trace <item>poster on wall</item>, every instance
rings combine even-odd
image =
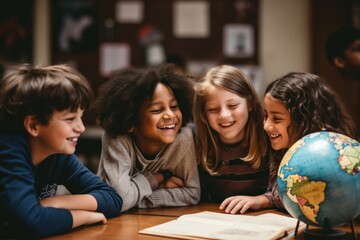
[[[67,53],[96,51],[98,47],[98,32],[97,11],[98,9],[96,0],[53,0],[52,2],[53,30],[52,28],[53,36],[53,48],[56,53],[60,52]]]
[[[140,23],[143,21],[144,15],[144,5],[142,1],[137,1],[131,0],[133,1],[118,1],[116,4],[115,18],[117,22],[122,24],[131,23],[131,24]]]
[[[254,30],[252,25],[246,24],[228,24],[224,26],[223,44],[223,48],[224,56],[234,58],[250,58],[254,56],[255,49],[254,48],[255,43],[254,36]]]
[[[173,4],[173,33],[175,37],[182,38],[207,38],[210,34],[210,9],[208,1],[175,1]]]
[[[130,65],[130,48],[128,44],[124,43],[103,43],[100,47],[100,58],[99,65],[100,63],[99,70],[101,76],[105,77],[109,77],[114,70],[116,70],[127,67]]]
[[[33,1],[29,0],[28,1],[18,0],[14,0],[10,1],[7,1],[3,3],[5,5],[0,8],[0,76],[4,65],[8,63],[25,62],[32,62],[33,30]]]

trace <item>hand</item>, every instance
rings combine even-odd
[[[243,213],[244,213],[249,209],[256,210],[260,210],[270,205],[269,201],[267,197],[261,195],[257,196],[243,196],[239,195],[241,196],[233,196],[226,199],[222,202],[219,208],[227,213],[234,214],[238,212]]]
[[[166,189],[174,188],[183,187],[185,186],[184,181],[180,178],[176,176],[173,176],[171,177],[167,180],[161,184],[160,184],[158,188],[168,188]]]
[[[103,224],[106,224],[107,222],[107,220],[103,213],[95,212],[89,212],[89,216],[90,215],[88,219],[87,218],[88,222],[86,223],[83,224],[92,224],[100,222]]]
[[[107,220],[103,213],[89,211],[77,210],[72,210],[69,212],[71,212],[73,219],[73,228],[83,225],[95,224],[96,223],[100,222],[104,224],[108,223],[107,222]]]

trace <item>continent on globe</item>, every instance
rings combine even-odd
[[[325,199],[324,190],[326,186],[326,182],[316,181],[310,181],[305,177],[297,175],[291,175],[288,179],[288,186],[290,190],[288,193],[289,198],[294,201],[298,203],[302,212],[308,219],[316,224],[319,224],[316,220],[320,205]]]
[[[300,139],[292,146],[288,150],[285,154],[279,166],[277,182],[280,197],[283,202],[286,209],[292,216],[308,224],[322,227],[327,226],[335,226],[344,224],[350,222],[360,214],[360,206],[357,201],[360,197],[360,154],[360,144],[359,142],[344,135],[333,132],[323,131],[310,134]]]

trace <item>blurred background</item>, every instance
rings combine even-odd
[[[245,71],[253,81],[256,89],[261,97],[267,84],[273,80],[291,71],[306,71],[325,77],[329,83],[347,104],[351,113],[357,117],[360,110],[354,102],[359,100],[359,84],[348,86],[334,67],[327,62],[324,47],[327,36],[340,27],[345,26],[360,27],[360,0],[175,0],[14,0],[1,2],[0,11],[0,63],[2,71],[7,65],[19,62],[29,62],[35,64],[50,64],[67,63],[77,68],[90,80],[95,93],[100,85],[109,78],[110,73],[115,69],[131,66],[146,67],[168,62],[178,65],[180,71],[198,78],[209,67],[221,64],[229,64],[237,66]],[[85,116],[84,121],[87,128],[83,138],[88,140],[79,145],[79,152],[90,155],[94,152],[99,153],[99,133],[93,112],[89,111]],[[357,98],[348,99],[349,93],[355,93]]]

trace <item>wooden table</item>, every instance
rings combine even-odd
[[[69,233],[48,238],[52,240],[71,239],[112,239],[135,240],[168,239],[163,237],[138,234],[138,231],[142,229],[173,220],[182,215],[204,211],[222,212],[218,208],[218,204],[199,204],[199,205],[187,207],[167,208],[141,209],[133,209],[127,212],[123,213],[118,217],[109,219],[107,224],[103,225],[99,224],[90,226],[83,226],[73,230]],[[257,215],[270,212],[285,215],[285,213],[271,209],[273,210],[256,211],[248,213],[250,215]],[[351,230],[349,226],[338,227],[347,233],[346,239],[352,239],[351,234]],[[360,222],[355,222],[355,229],[357,234],[357,238],[360,239]],[[305,239],[301,232],[296,239]]]

